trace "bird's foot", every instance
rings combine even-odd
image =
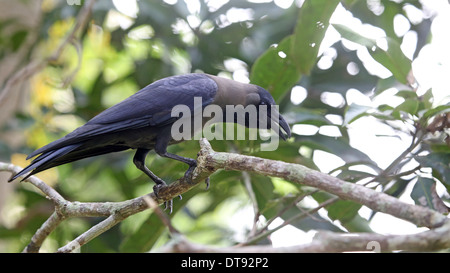
[[[194,184],[192,178],[193,173],[194,169],[198,166],[197,165],[195,160],[185,173],[184,176],[185,181],[190,184]]]
[[[185,171],[184,177],[185,181],[190,184],[194,184],[193,180],[192,179],[193,170],[197,167],[196,161],[195,160],[191,166],[190,164],[190,166],[186,172]],[[205,180],[206,188],[206,190],[208,190],[210,185],[210,179],[208,176]]]
[[[155,186],[154,184],[153,190],[156,197],[159,198],[159,192],[162,188],[167,187],[167,184],[162,180],[161,179]],[[169,209],[169,213],[170,215],[173,211],[173,199],[169,200],[164,202],[164,210],[165,210]],[[179,199],[182,200],[182,196],[180,195],[179,194]]]
[[[153,186],[153,191],[156,197],[159,198],[159,193],[162,188],[167,187],[167,184],[162,180],[155,182],[157,183]]]

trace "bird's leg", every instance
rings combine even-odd
[[[149,170],[145,163],[146,156],[150,150],[146,149],[139,149],[141,148],[137,149],[136,153],[133,159],[133,163],[135,164],[137,168],[143,172],[153,180],[156,184],[156,185],[161,187],[167,185],[164,181]]]
[[[189,165],[189,167],[184,176],[187,180],[188,182],[192,182],[192,178],[191,175],[193,171],[197,166],[197,161],[193,159],[184,157],[174,154],[169,153],[166,151],[165,153],[159,154],[161,156],[177,160],[185,163]],[[209,176],[205,181],[206,186],[206,190],[208,190],[210,185],[210,181]]]
[[[133,163],[135,164],[137,168],[143,172],[148,176],[154,181],[156,185],[153,188],[156,197],[158,197],[158,193],[161,187],[167,186],[167,185],[164,180],[163,180],[157,176],[152,172],[151,172],[145,164],[146,155],[147,155],[150,150],[138,148],[135,155],[133,159]],[[165,209],[169,208],[170,209],[170,213],[172,213],[173,203],[174,202],[171,200],[164,203],[165,207]]]
[[[187,181],[191,181],[191,175],[193,171],[197,165],[197,161],[193,159],[185,157],[170,153],[167,152],[167,148],[169,141],[171,137],[170,135],[170,131],[171,127],[167,127],[166,129],[161,132],[156,140],[156,142],[154,148],[155,152],[162,157],[170,158],[178,161],[183,162],[189,165],[188,169],[185,173],[185,177]]]
[[[197,161],[193,159],[184,157],[174,154],[169,153],[166,151],[163,153],[159,153],[157,152],[160,156],[173,159],[178,161],[183,162],[189,165],[189,167],[184,176],[189,182],[191,179],[191,175],[193,171],[196,167],[197,165]]]

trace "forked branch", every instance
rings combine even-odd
[[[450,247],[450,236],[440,236],[444,234],[450,234],[450,224],[448,224],[447,217],[433,210],[420,206],[407,204],[389,195],[355,184],[343,181],[335,177],[312,170],[301,165],[237,154],[220,152],[215,152],[206,139],[200,139],[201,148],[197,160],[198,166],[194,171],[190,183],[183,177],[160,190],[157,198],[153,193],[122,202],[89,203],[71,202],[66,200],[57,192],[35,176],[29,177],[26,181],[40,189],[55,204],[55,211],[34,235],[29,245],[25,248],[23,252],[38,252],[45,239],[63,220],[74,217],[106,217],[106,219],[90,229],[59,250],[61,252],[70,252],[80,247],[130,216],[149,208],[149,198],[160,204],[177,197],[188,191],[203,181],[218,170],[231,170],[252,172],[274,177],[278,177],[292,182],[310,186],[337,196],[342,199],[350,200],[366,206],[376,211],[383,212],[412,223],[432,229],[419,235],[415,238],[429,238],[433,244],[427,247],[412,237],[405,236],[401,237],[386,236],[375,234],[360,234],[356,236],[346,237],[339,234],[329,233],[322,233],[308,246],[299,246],[299,248],[285,248],[284,251],[342,251],[361,250],[363,242],[368,243],[372,241],[383,242],[382,246],[384,251],[398,249],[417,250],[421,246],[428,250],[437,248]],[[185,250],[194,251],[213,251],[208,247],[200,247],[192,244],[193,249],[189,249],[189,245],[186,240],[180,240],[184,244],[170,250],[175,251]],[[7,163],[0,163],[0,171],[18,172],[21,168]],[[225,250],[246,251],[254,251],[258,246],[242,246]],[[389,243],[389,240],[401,240],[402,244]],[[271,248],[267,246],[260,249],[267,251]],[[283,251],[283,249],[273,249],[273,251]]]

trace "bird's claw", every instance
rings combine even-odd
[[[192,180],[192,175],[193,171],[197,166],[197,164],[192,164],[185,173],[184,176],[186,182],[190,184],[194,184]],[[208,176],[205,180],[206,188],[206,190],[208,190],[210,185],[210,179]]]
[[[196,163],[195,165],[191,165],[185,173],[184,176],[185,181],[190,184],[193,184],[192,177],[193,170],[196,168]]]
[[[160,183],[156,184],[153,188],[154,193],[157,198],[159,198],[158,194],[159,194],[160,189],[167,186],[167,185],[164,181],[160,181]],[[169,210],[169,214],[172,214],[173,210],[173,199],[164,202],[164,210],[170,209]],[[180,195],[178,195],[179,199],[182,200],[182,196]]]
[[[160,182],[158,183],[153,186],[153,190],[156,197],[159,198],[159,192],[162,188],[167,186],[167,184],[162,180],[157,182]],[[165,211],[168,207],[171,214],[172,213],[173,207],[173,200],[169,200],[164,202],[164,209]]]
[[[205,180],[206,188],[206,190],[208,190],[210,186],[210,179],[208,176]]]
[[[159,181],[158,180],[154,186],[153,185],[153,190],[156,197],[160,197],[158,195],[161,188],[165,187],[168,185],[162,180]]]
[[[165,201],[164,204],[164,210],[170,209],[169,210],[169,214],[172,214],[173,210],[173,199],[172,199],[168,201]],[[178,195],[179,199],[182,200],[182,196],[180,195]]]
[[[197,165],[195,161],[195,164],[192,164],[185,173],[184,177],[187,182],[192,184],[192,174]],[[158,194],[161,188],[165,187],[168,185],[162,180],[160,180],[154,185],[153,190],[156,197],[159,198]],[[164,210],[170,209],[169,210],[170,215],[173,211],[173,199],[164,202]],[[209,188],[209,177],[205,180],[206,186],[206,190],[210,189]],[[179,199],[182,200],[182,196],[178,194]]]
[[[169,207],[169,214],[172,214],[173,208],[173,199],[170,200],[165,202],[164,203],[164,210],[167,210]]]

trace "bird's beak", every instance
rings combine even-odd
[[[280,114],[279,122],[279,126],[284,130],[284,134],[280,129],[279,132],[280,133],[278,133],[281,138],[286,141],[287,139],[291,137],[291,133],[289,124],[285,121],[283,117]]]
[[[289,124],[288,124],[282,116],[278,113],[276,115],[272,115],[271,117],[275,123],[276,122],[279,125],[278,130],[275,130],[280,137],[284,140],[286,141],[287,139],[291,137],[291,132]],[[278,120],[274,120],[277,118],[278,116]],[[282,131],[280,128],[280,127],[283,129]]]

